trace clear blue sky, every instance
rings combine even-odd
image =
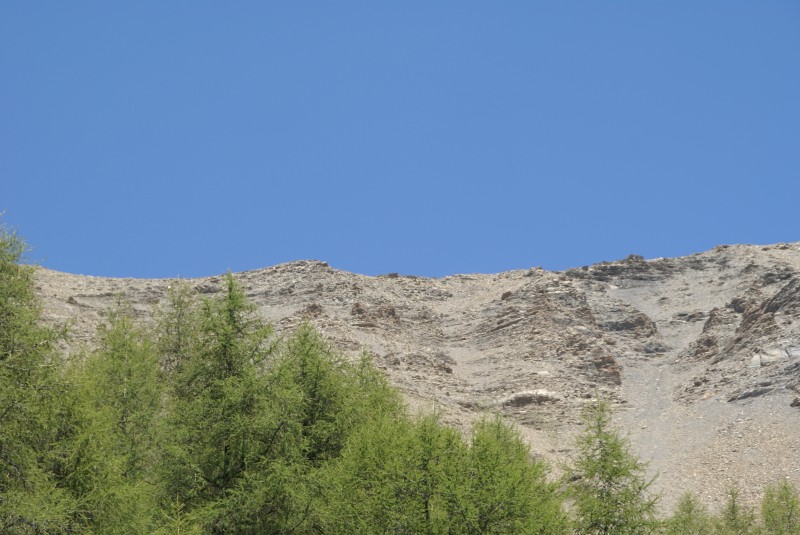
[[[368,274],[395,272],[430,276],[542,266],[555,270],[638,254],[648,257],[684,255],[725,243],[770,243],[800,239],[800,1],[591,1],[217,2],[195,1],[97,2],[34,2],[9,0],[0,4],[0,212],[35,247],[31,256],[46,267],[83,274],[144,277],[199,276],[257,268],[298,259],[319,258],[338,268]]]

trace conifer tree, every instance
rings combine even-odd
[[[298,391],[296,414],[300,416],[300,427],[303,439],[303,458],[315,467],[337,457],[352,432],[366,421],[388,411],[396,413],[403,409],[398,394],[390,388],[383,377],[373,367],[368,355],[363,355],[357,362],[353,362],[335,351],[330,346],[310,324],[303,324],[289,339],[280,352],[277,365],[267,374],[270,383],[279,382],[296,387]]]
[[[546,468],[543,462],[530,458],[530,450],[513,426],[496,416],[492,418],[484,418],[475,425],[471,442],[464,458],[465,463],[454,476],[455,492],[449,501],[453,522],[461,533],[535,533],[544,534],[567,533],[568,523],[554,485],[546,481]]]
[[[761,511],[764,527],[768,533],[778,535],[800,535],[800,497],[797,490],[788,480],[784,479],[780,482],[766,487],[762,502]]]
[[[711,535],[713,532],[713,528],[710,515],[706,509],[692,494],[686,493],[681,498],[672,517],[665,522],[665,535]]]
[[[363,354],[356,362],[337,353],[309,324],[300,327],[279,350],[274,365],[269,367],[266,379],[273,392],[284,393],[282,405],[286,414],[294,417],[291,427],[298,430],[299,438],[297,454],[292,463],[292,529],[328,532],[332,526],[340,526],[333,532],[340,532],[346,524],[340,523],[342,507],[331,508],[333,504],[342,504],[341,500],[351,501],[355,498],[347,492],[332,499],[333,491],[342,482],[335,473],[344,448],[362,428],[389,415],[394,418],[402,414],[404,409],[399,393],[388,385],[385,377],[373,366],[369,355]]]
[[[415,418],[388,415],[367,423],[353,434],[329,476],[332,487],[326,501],[328,508],[324,532],[393,533],[425,533],[564,534],[569,532],[569,525],[554,487],[545,480],[546,469],[542,463],[530,459],[529,451],[513,427],[498,418],[486,419],[476,425],[471,444],[467,445],[457,431],[442,424],[435,414]]]
[[[385,415],[369,422],[353,434],[331,476],[332,488],[327,498],[329,510],[325,531],[336,533],[418,533],[444,533],[449,522],[444,500],[444,486],[450,469],[446,464],[457,460],[464,448],[459,436],[455,431],[439,424],[435,416],[429,416],[414,420],[401,415]]]
[[[165,305],[153,311],[156,320],[155,339],[156,349],[159,356],[162,370],[166,375],[179,373],[197,347],[200,330],[199,303],[189,284],[181,281],[168,286],[168,293]]]
[[[231,274],[225,277],[225,288],[220,297],[203,302],[199,315],[198,343],[179,368],[172,382],[172,396],[162,448],[161,479],[163,486],[162,504],[175,503],[174,510],[179,510],[207,531],[218,533],[248,532],[244,527],[266,533],[279,531],[288,514],[287,481],[293,477],[290,460],[300,451],[297,417],[291,413],[291,397],[299,395],[292,386],[266,380],[263,370],[273,347],[268,343],[273,332],[258,316]]]
[[[70,528],[75,504],[68,493],[58,487],[57,466],[52,453],[61,423],[57,406],[67,388],[56,371],[59,361],[53,347],[59,333],[41,324],[40,307],[34,292],[34,267],[21,265],[26,249],[25,241],[0,224],[0,533],[41,533]]]
[[[69,410],[73,428],[64,440],[67,444],[62,460],[66,475],[62,484],[71,491],[79,502],[80,522],[89,532],[104,533],[118,532],[149,533],[155,527],[156,510],[151,479],[155,455],[154,427],[161,400],[161,389],[158,380],[158,363],[149,334],[135,325],[125,304],[109,313],[109,323],[99,329],[100,346],[83,363],[77,364],[70,370],[75,386],[70,396],[64,400],[64,410]]]
[[[648,492],[653,481],[645,476],[646,466],[631,453],[627,442],[611,424],[611,411],[607,402],[601,400],[597,405],[586,410],[583,415],[584,429],[577,442],[578,454],[571,472],[572,490],[575,502],[576,530],[582,534],[601,535],[650,533],[656,528],[655,513],[657,498]]]
[[[716,523],[716,533],[719,535],[756,535],[760,532],[756,522],[756,517],[752,508],[746,507],[741,504],[739,498],[739,490],[731,487],[728,491],[725,505]]]

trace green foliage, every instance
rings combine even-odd
[[[101,348],[92,355],[87,367],[95,412],[108,414],[108,433],[114,436],[117,450],[125,455],[124,474],[136,477],[144,473],[152,461],[153,453],[153,438],[150,432],[156,415],[160,408],[162,392],[161,384],[158,380],[159,363],[148,333],[135,326],[129,311],[123,308],[111,313],[108,326],[100,327]]]
[[[444,486],[450,467],[448,466],[464,447],[457,433],[439,424],[435,416],[413,420],[403,415],[386,415],[370,422],[355,432],[339,460],[329,473],[331,485],[327,490],[326,502],[328,509],[325,531],[335,533],[433,533],[442,532],[447,521],[444,505]]]
[[[203,301],[199,317],[199,345],[198,352],[191,354],[186,364],[187,368],[178,379],[178,383],[188,389],[185,395],[191,396],[210,388],[218,388],[228,380],[241,378],[250,374],[257,369],[271,353],[271,349],[267,342],[273,334],[271,329],[257,314],[254,305],[248,301],[242,289],[231,273],[225,276],[225,287],[222,297],[215,300],[211,299]]]
[[[345,364],[322,340],[313,329],[306,325],[300,328],[288,344],[280,359],[280,363],[270,376],[271,381],[283,381],[297,389],[296,405],[294,409],[302,435],[302,455],[308,462],[317,465],[338,455],[356,416],[349,398],[352,394],[345,381]]]
[[[53,345],[59,334],[40,324],[40,308],[34,293],[33,279],[35,267],[20,265],[26,250],[24,241],[0,224],[0,533],[42,533],[70,529],[70,514],[75,505],[68,493],[57,487],[57,479],[53,472],[53,459],[50,453],[60,425],[57,405],[66,388],[56,371],[57,361]]]
[[[563,533],[567,531],[568,523],[554,485],[546,481],[547,469],[543,462],[531,460],[529,450],[516,429],[497,416],[493,418],[484,418],[474,426],[472,439],[456,478],[456,491],[449,501],[451,516],[460,533]]]
[[[167,374],[173,374],[182,370],[184,364],[196,350],[200,330],[199,303],[189,284],[184,282],[178,282],[168,287],[168,293],[165,307],[154,310],[154,315],[158,325],[154,338],[157,352],[160,358],[162,370]]]
[[[756,517],[754,511],[750,508],[743,507],[739,502],[739,493],[737,489],[733,488],[728,491],[727,498],[724,508],[716,522],[716,533],[720,535],[755,535],[760,532],[756,523]]]
[[[779,483],[766,487],[762,502],[761,511],[764,527],[767,533],[777,535],[800,535],[800,497],[797,490],[788,480],[784,479]]]
[[[354,364],[333,351],[312,328],[303,325],[284,345],[273,342],[270,328],[259,318],[232,276],[227,276],[225,293],[219,298],[198,303],[179,291],[173,294],[169,307],[161,311],[158,341],[170,386],[161,442],[160,476],[161,502],[171,525],[194,526],[209,532],[230,533],[275,533],[308,529],[320,517],[314,505],[321,498],[321,468],[338,457],[355,429],[381,414],[397,414],[403,407],[399,396],[364,356]]]
[[[330,482],[325,499],[327,510],[323,531],[333,533],[567,533],[568,525],[553,485],[546,482],[544,465],[529,458],[529,452],[516,431],[508,424],[497,418],[483,420],[474,427],[472,443],[467,445],[456,431],[441,424],[435,415],[416,418],[389,415],[369,423],[355,433],[343,451],[341,458],[327,473]]]
[[[601,400],[597,405],[584,412],[584,431],[577,441],[578,455],[572,473],[576,518],[575,524],[578,532],[584,534],[632,534],[649,533],[655,529],[655,511],[657,497],[651,495],[648,489],[653,481],[645,477],[646,467],[629,450],[628,444],[611,425],[611,411],[607,402]]]
[[[235,511],[236,526],[225,526],[224,532],[284,533],[320,530],[325,521],[327,503],[324,496],[324,489],[330,486],[332,474],[330,467],[341,457],[342,451],[356,431],[385,415],[398,416],[405,410],[399,395],[373,366],[366,355],[354,363],[337,353],[308,325],[303,325],[285,343],[274,349],[274,357],[265,369],[264,378],[268,394],[277,409],[273,420],[280,422],[285,440],[268,452],[246,472],[240,485],[229,494],[229,510]]]
[[[272,331],[257,315],[232,276],[226,278],[226,289],[221,299],[204,301],[197,316],[198,324],[189,328],[198,332],[198,342],[189,354],[183,354],[175,375],[162,446],[161,473],[163,503],[179,502],[182,511],[213,532],[228,531],[226,515],[233,514],[231,503],[240,503],[236,491],[251,485],[256,470],[272,481],[282,472],[281,462],[297,455],[299,434],[290,406],[279,402],[299,395],[281,384],[270,383],[261,370],[271,351],[268,341]],[[277,504],[284,498],[270,494],[269,500]],[[238,511],[233,517],[247,517],[248,511]]]
[[[100,328],[100,346],[84,362],[77,364],[70,370],[74,388],[65,400],[63,411],[68,411],[71,428],[62,440],[65,445],[60,461],[63,486],[71,491],[78,503],[76,521],[90,532],[105,533],[124,531],[132,533],[149,533],[154,527],[156,507],[149,479],[155,457],[155,444],[152,430],[161,403],[161,389],[158,380],[158,361],[148,334],[136,326],[124,305],[109,314],[109,323]]]
[[[268,373],[268,379],[271,383],[282,382],[298,390],[297,406],[292,411],[299,416],[299,427],[302,433],[302,455],[305,460],[315,466],[337,457],[350,434],[367,420],[387,412],[397,415],[403,408],[399,397],[377,374],[366,355],[355,365],[334,351],[311,326],[303,324],[291,338],[280,353],[277,365]]]
[[[710,515],[706,509],[692,494],[686,493],[681,498],[672,517],[665,524],[665,535],[711,535],[713,532],[713,527]]]

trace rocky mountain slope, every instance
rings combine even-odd
[[[419,410],[441,409],[446,421],[463,427],[485,411],[499,411],[519,423],[534,452],[558,463],[570,457],[582,407],[600,395],[613,399],[619,423],[642,458],[649,461],[667,511],[685,490],[692,491],[712,507],[720,505],[726,489],[737,484],[746,500],[756,501],[764,485],[786,477],[800,485],[800,243],[768,246],[721,246],[707,252],[676,259],[645,260],[639,256],[556,273],[536,268],[489,275],[460,275],[431,279],[393,274],[371,277],[336,270],[323,262],[303,261],[237,274],[247,293],[280,334],[308,320],[345,352],[370,351],[376,363]],[[175,280],[114,279],[65,274],[39,268],[37,281],[48,321],[70,324],[69,349],[91,344],[105,311],[122,295],[147,320]],[[201,294],[220,292],[220,276],[187,281]]]

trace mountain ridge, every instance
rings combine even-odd
[[[489,274],[460,274],[434,278],[395,274],[367,276],[336,269],[319,260],[302,260],[234,274],[263,316],[273,324],[279,336],[308,321],[348,355],[367,350],[415,409],[441,410],[444,420],[463,429],[483,412],[499,412],[517,422],[535,453],[558,463],[571,457],[581,409],[599,396],[614,401],[617,423],[629,435],[633,448],[659,477],[655,487],[664,493],[663,508],[670,509],[685,489],[716,509],[729,485],[739,486],[744,500],[755,503],[764,485],[785,476],[800,484],[800,400],[800,242],[769,245],[726,245],[683,257],[646,260],[639,256],[560,271],[533,268]],[[122,296],[144,322],[163,301],[170,285],[182,280],[202,295],[219,292],[221,276],[188,279],[142,279],[81,276],[38,268],[36,281],[47,322],[70,325],[71,336],[64,350],[92,344],[105,312]]]

